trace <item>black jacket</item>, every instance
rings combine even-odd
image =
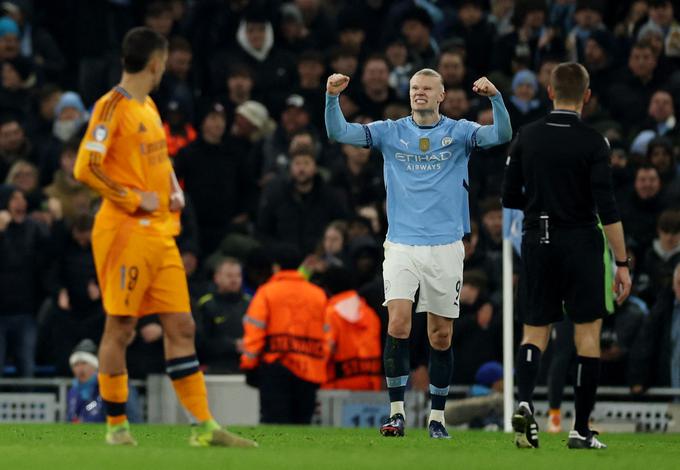
[[[46,293],[46,283],[49,254],[48,234],[44,226],[30,219],[26,219],[24,223],[18,224],[13,222],[8,225],[5,230],[0,232],[0,315],[8,315],[20,313],[36,313]]]
[[[524,229],[538,228],[538,217],[545,212],[550,216],[550,226],[557,228],[571,228],[596,226],[598,214],[604,226],[620,220],[613,192],[609,162],[609,146],[603,137],[583,123],[576,112],[557,110],[544,117],[522,128],[512,145],[502,189],[502,200],[505,207],[524,210]]]
[[[257,224],[257,230],[261,238],[267,241],[283,242],[295,245],[305,253],[313,252],[319,241],[327,225],[334,220],[347,218],[348,211],[344,200],[334,189],[326,185],[317,174],[312,191],[307,194],[299,194],[290,180],[275,180],[263,193]]]
[[[649,315],[645,318],[641,329],[630,353],[629,372],[630,385],[642,385],[646,387],[654,386],[665,387],[670,386],[670,360],[672,351],[671,336],[671,328],[675,297],[672,290],[667,290],[661,294],[659,299],[652,309]]]
[[[243,337],[243,326],[242,321],[250,301],[250,296],[242,293],[226,294],[211,293],[204,296],[200,299],[196,313],[197,333],[197,349],[201,363],[207,365],[209,373],[237,373],[239,369],[240,352],[236,348],[237,340]]]

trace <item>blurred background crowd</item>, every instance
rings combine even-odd
[[[603,384],[632,386],[638,392],[653,385],[680,387],[680,375],[670,373],[680,348],[680,273],[672,274],[680,259],[680,122],[680,6],[665,0],[268,0],[193,0],[141,1],[124,0],[0,1],[0,375],[70,375],[69,356],[82,339],[100,340],[104,317],[90,247],[91,228],[99,197],[72,177],[74,162],[92,104],[118,82],[121,72],[119,49],[123,35],[133,26],[145,25],[169,38],[168,68],[154,97],[164,123],[170,155],[189,202],[182,216],[184,230],[178,239],[194,303],[199,358],[208,373],[237,373],[243,333],[242,318],[256,289],[270,277],[278,250],[299,252],[301,273],[333,295],[329,272],[345,272],[343,287],[358,291],[382,327],[373,341],[382,341],[386,325],[381,268],[386,227],[382,156],[377,152],[327,141],[323,119],[326,76],[337,71],[352,78],[340,100],[347,119],[358,123],[409,115],[408,80],[416,70],[428,66],[441,72],[447,92],[440,111],[448,117],[490,124],[493,118],[489,102],[471,93],[471,82],[485,74],[499,87],[511,116],[513,131],[550,111],[546,88],[553,66],[568,59],[584,64],[590,73],[592,96],[581,117],[610,140],[613,178],[630,253],[633,258],[634,295],[604,322],[603,337]],[[467,238],[461,314],[454,327],[454,384],[473,384],[481,365],[502,360],[501,333],[502,212],[499,197],[507,146],[473,151],[469,164],[472,231]],[[127,360],[132,378],[163,371],[162,330],[156,318],[146,317],[140,323]],[[412,341],[413,386],[426,388],[427,341],[422,316],[416,316]]]

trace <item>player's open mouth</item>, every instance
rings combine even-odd
[[[422,104],[426,104],[427,102],[427,100],[426,99],[418,98],[416,100],[415,98],[415,103]]]

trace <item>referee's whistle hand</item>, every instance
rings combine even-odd
[[[630,294],[632,282],[631,281],[629,269],[625,267],[620,267],[616,269],[615,282],[615,288],[617,295],[616,301],[618,305],[622,305],[622,304]]]

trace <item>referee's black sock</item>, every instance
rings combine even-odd
[[[516,369],[518,392],[518,401],[528,403],[533,414],[534,409],[532,400],[540,365],[541,351],[538,347],[532,344],[524,344],[519,347],[517,362],[517,371]]]
[[[453,353],[451,345],[448,349],[442,351],[434,349],[430,345],[429,369],[430,383],[429,389],[431,397],[431,409],[443,412],[449,391],[449,386],[451,379],[453,368]]]
[[[575,422],[574,429],[579,432],[582,436],[587,436],[589,429],[589,421],[590,415],[594,407],[598,382],[600,373],[600,359],[591,357],[577,356],[577,365],[575,385]]]
[[[410,369],[409,338],[403,339],[393,337],[388,334],[386,339],[383,358],[389,396],[391,403],[400,403],[398,407],[392,406],[392,414],[397,411],[404,415],[403,408],[404,397]]]

